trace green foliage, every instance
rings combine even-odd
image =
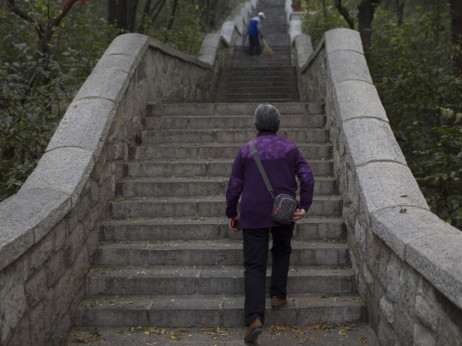
[[[44,27],[60,14],[62,9],[62,1],[37,0],[16,0],[16,4],[29,17],[27,21],[9,11],[6,1],[0,2],[0,201],[16,192],[37,164],[69,103],[101,55],[115,36],[122,33],[119,29],[108,24],[106,1],[87,1],[84,6],[75,4],[58,27],[52,28],[53,36],[46,49],[39,49],[39,37],[36,32],[40,25]],[[245,0],[215,0],[218,2],[208,2],[193,0],[179,0],[171,29],[167,30],[171,17],[173,0],[167,0],[166,5],[155,23],[149,23],[148,33],[166,43],[186,53],[194,55],[198,53],[205,33],[216,30],[235,7]],[[140,0],[137,18],[139,22],[145,1]],[[208,8],[214,3],[218,6]]]
[[[369,62],[369,68],[396,137],[406,157],[408,163],[432,210],[445,220],[462,230],[462,118],[462,80],[456,70],[453,58],[461,49],[451,44],[451,24],[449,4],[435,0],[430,0],[422,4],[418,2],[406,2],[403,25],[398,25],[396,13],[391,12],[396,8],[394,2],[386,1],[377,9],[372,27],[372,38]],[[333,5],[333,0],[309,0],[308,13],[304,18],[305,31],[309,33],[315,44],[320,40],[324,31],[336,27],[346,27],[345,22]],[[355,4],[343,1],[351,14]]]
[[[43,153],[68,103],[75,93],[113,37],[111,29],[98,11],[96,6],[75,6],[60,28],[56,28],[56,32],[49,46],[50,54],[46,56],[37,55],[36,49],[38,38],[28,23],[9,12],[4,3],[0,8],[0,83],[0,200],[16,192],[35,167]],[[43,1],[31,2],[31,10],[29,15],[38,17],[44,14]],[[50,6],[50,11],[59,11],[57,7]]]
[[[303,21],[304,31],[310,35],[314,48],[320,41],[325,31],[336,28],[349,28],[345,20],[335,7],[332,0],[312,0],[302,3],[303,15]]]
[[[153,30],[149,33],[154,37],[166,43],[170,46],[188,54],[195,55],[199,52],[205,34],[201,30],[201,23],[200,19],[201,13],[199,6],[183,1],[177,10],[172,28],[168,31],[167,24],[167,17],[165,18],[164,25],[159,28]]]
[[[425,9],[420,7],[415,17],[408,18],[402,26],[395,25],[391,13],[383,9],[378,9],[373,26],[373,35],[369,67],[396,136],[411,168],[432,210],[441,217],[455,226],[462,228],[462,185],[460,181],[462,170],[462,131],[460,115],[462,108],[462,81],[456,74],[453,58],[457,48],[451,45],[449,7],[440,7],[437,12],[434,8]]]

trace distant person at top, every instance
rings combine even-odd
[[[262,20],[266,18],[263,12],[259,12],[257,16],[254,17],[250,20],[248,29],[249,43],[249,53],[251,56],[255,54],[257,55],[261,55],[261,48],[260,44],[259,37],[263,38],[264,37],[262,29]]]

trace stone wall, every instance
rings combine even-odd
[[[364,56],[359,34],[355,31],[344,29],[337,29],[325,33],[323,40],[307,61],[299,67],[300,93],[305,101],[323,101],[328,119],[327,125],[334,148],[334,166],[344,204],[343,215],[348,231],[348,241],[352,263],[356,274],[356,284],[360,295],[367,305],[370,323],[376,332],[382,345],[462,345],[462,233],[444,222],[431,212],[408,166],[389,125],[388,119],[372,81]],[[295,37],[294,56],[299,56],[300,48]]]
[[[219,69],[230,63],[234,45],[242,40],[240,29],[251,8],[255,8],[256,0],[251,0],[234,18],[223,25],[220,34],[209,34],[204,41],[198,58],[188,56],[149,37],[137,34],[128,34],[117,37],[107,50],[70,105],[38,165],[17,194],[0,203],[0,345],[58,345],[64,343],[76,308],[83,296],[85,279],[98,243],[100,223],[107,218],[107,202],[114,198],[116,181],[122,177],[122,165],[128,158],[128,148],[138,143],[141,133],[141,119],[149,102],[209,102],[214,100]]]

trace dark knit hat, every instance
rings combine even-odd
[[[275,132],[279,129],[280,119],[280,114],[278,110],[273,105],[267,104],[260,104],[256,109],[254,115],[254,123],[257,127],[259,131],[270,131]]]

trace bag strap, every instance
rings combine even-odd
[[[255,147],[254,144],[253,140],[249,142],[250,149],[261,175],[268,190],[270,194],[273,199],[275,198],[274,196],[273,189],[265,171],[257,152]]]

